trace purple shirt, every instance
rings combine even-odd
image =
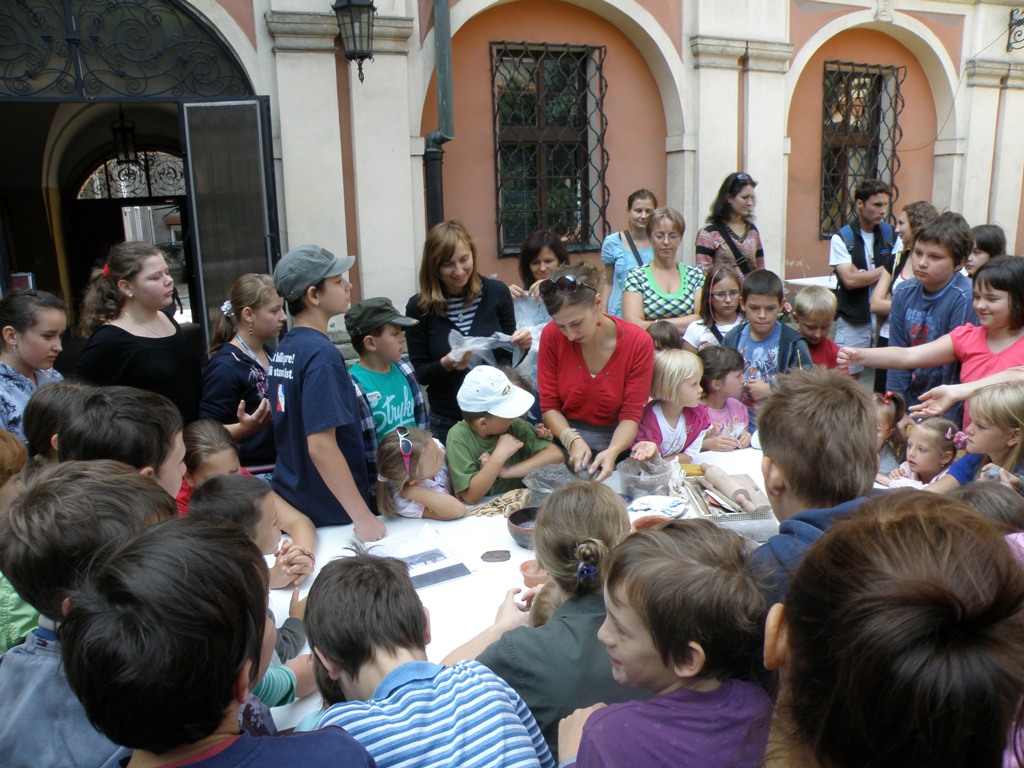
[[[612,705],[594,712],[587,720],[576,761],[577,768],[630,768],[641,765],[647,768],[693,766],[704,768],[756,768],[761,762],[766,748],[772,710],[771,700],[762,688],[752,683],[726,679],[715,691],[699,692],[684,688],[646,701],[635,701]]]

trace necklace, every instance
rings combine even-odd
[[[162,333],[154,330],[133,316],[127,309],[122,309],[123,313],[135,324],[150,333],[153,337],[158,338],[165,337]]]
[[[269,372],[269,364],[265,366],[259,357],[247,344],[237,332],[235,338],[245,353],[257,362],[257,363],[264,371]]]

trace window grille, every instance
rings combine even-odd
[[[820,225],[820,236],[826,239],[856,216],[854,193],[859,182],[876,177],[891,186],[891,210],[895,210],[899,192],[895,182],[900,165],[897,149],[903,134],[898,121],[905,105],[900,88],[906,76],[906,68],[833,61],[824,63]]]
[[[490,44],[495,157],[496,199],[499,255],[517,255],[523,240],[536,226],[548,225],[561,235],[570,251],[597,250],[608,231],[607,211],[609,192],[605,178],[609,158],[603,143],[608,124],[602,108],[608,83],[602,74],[606,48],[538,43],[494,42]]]
[[[186,192],[182,158],[163,152],[138,152],[139,163],[121,163],[112,158],[105,161],[92,172],[80,188],[77,196],[78,200],[116,198],[120,199],[174,196],[184,196]]]

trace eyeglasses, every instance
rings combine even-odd
[[[656,233],[651,236],[651,239],[657,242],[674,242],[680,240],[681,236],[679,233],[673,232],[668,234]]]
[[[547,298],[557,292],[563,295],[573,295],[581,288],[586,288],[596,293],[596,288],[584,282],[573,275],[562,275],[556,279],[552,278],[542,282],[538,288],[539,293],[542,298]]]
[[[409,436],[409,430],[405,427],[397,427],[395,431],[398,436],[400,450],[404,463],[407,475],[411,477],[410,463],[410,459],[413,448],[412,442]]]
[[[729,291],[720,291],[710,293],[711,297],[719,301],[729,299],[736,299],[740,294],[740,290],[731,290]]]

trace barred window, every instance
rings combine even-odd
[[[898,121],[905,105],[899,88],[906,77],[906,68],[833,61],[824,63],[821,191],[820,210],[820,237],[827,238],[856,216],[854,192],[859,182],[874,178],[880,179],[892,187],[892,211],[899,195],[895,180],[900,164],[897,149],[903,134]]]
[[[601,47],[524,43],[494,42],[490,43],[499,255],[517,255],[522,242],[535,227],[546,224],[564,237],[569,251],[597,250],[608,231],[607,210],[609,194],[605,176],[609,156],[603,145],[608,123],[602,108],[607,84],[602,72],[606,49]]]

